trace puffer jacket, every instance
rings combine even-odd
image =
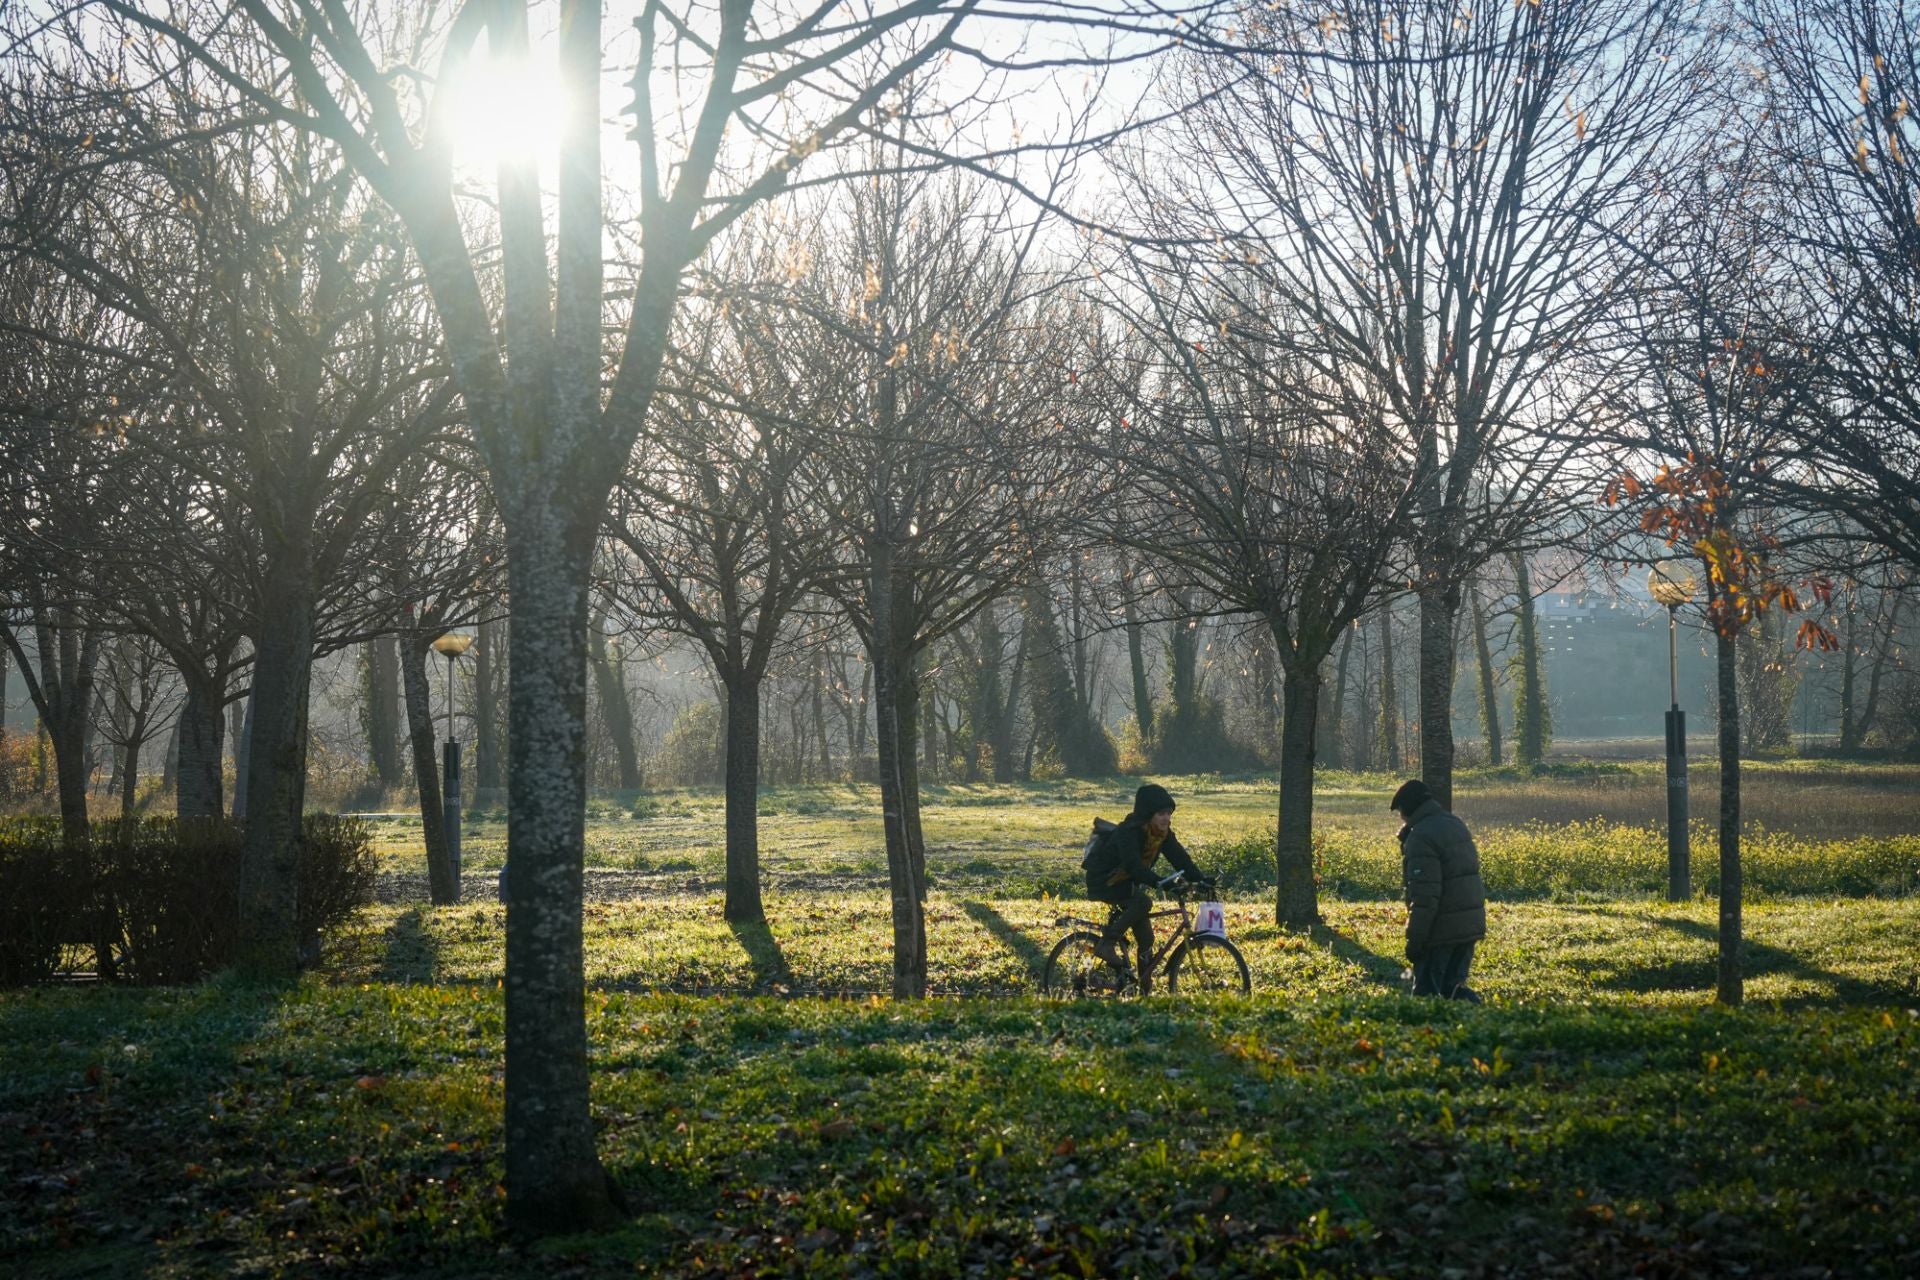
[[[1086,867],[1089,898],[1122,903],[1130,896],[1136,884],[1151,887],[1165,874],[1146,858],[1146,819],[1132,814],[1111,831]],[[1189,853],[1170,829],[1157,849],[1175,869],[1197,879],[1199,872]]]
[[[1433,946],[1449,946],[1483,938],[1486,933],[1485,896],[1476,845],[1465,823],[1430,798],[1410,815],[1400,834],[1406,903],[1410,911],[1405,934],[1410,956]]]

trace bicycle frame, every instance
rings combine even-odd
[[[1159,970],[1162,963],[1192,933],[1191,924],[1192,918],[1187,905],[1187,886],[1174,886],[1171,892],[1175,895],[1176,905],[1167,909],[1151,912],[1148,920],[1179,917],[1180,925],[1170,931],[1164,946],[1157,947],[1147,959],[1142,971],[1151,974]],[[1056,927],[1082,927],[1104,932],[1107,923],[1069,916],[1062,916],[1056,919]]]

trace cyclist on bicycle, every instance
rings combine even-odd
[[[1170,827],[1175,802],[1166,788],[1149,782],[1138,789],[1130,816],[1104,834],[1086,868],[1089,898],[1115,907],[1095,952],[1104,962],[1125,973],[1115,944],[1130,930],[1134,933],[1139,965],[1139,986],[1143,995],[1151,989],[1147,965],[1152,954],[1153,932],[1150,918],[1153,902],[1149,889],[1171,880],[1154,869],[1163,853],[1175,871],[1194,881],[1206,881]]]

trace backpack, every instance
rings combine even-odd
[[[1106,867],[1111,861],[1112,834],[1118,830],[1118,825],[1103,818],[1094,818],[1092,832],[1084,847],[1080,865],[1084,871],[1092,871]]]

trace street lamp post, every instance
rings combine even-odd
[[[1672,561],[1655,566],[1649,575],[1649,590],[1653,600],[1669,609],[1669,633],[1670,707],[1666,714],[1666,761],[1669,873],[1668,900],[1678,902],[1690,897],[1688,816],[1689,808],[1685,716],[1677,701],[1677,609],[1692,600],[1696,591],[1696,578],[1689,568]]]
[[[455,661],[472,645],[473,635],[449,632],[435,639],[432,644],[434,650],[446,657],[448,663],[447,700],[447,739],[444,746],[443,785],[443,824],[453,882],[455,902],[460,898],[461,868],[461,767],[460,748],[454,734],[454,693]]]

